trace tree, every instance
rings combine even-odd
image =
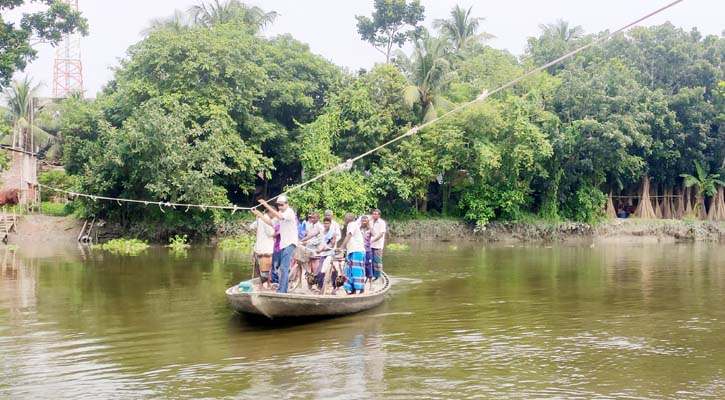
[[[417,24],[423,20],[425,8],[421,5],[419,0],[412,0],[409,4],[404,0],[374,0],[374,11],[371,19],[365,16],[356,16],[358,32],[363,40],[370,43],[377,50],[385,56],[386,63],[390,62],[390,57],[394,46],[402,47],[410,38],[411,29],[406,30],[407,26],[413,30],[417,29]]]
[[[218,0],[208,1],[209,2],[202,1],[198,4],[191,7],[188,12],[195,26],[210,27],[227,23],[238,23],[244,25],[248,29],[250,33],[256,34],[274,21],[277,17],[278,13],[274,11],[267,12],[256,6],[250,6],[238,0],[227,0],[223,3]]]
[[[154,31],[162,29],[169,29],[178,32],[184,29],[187,29],[192,26],[192,22],[189,17],[189,14],[177,9],[171,16],[164,18],[156,18],[150,21],[150,25],[142,31],[143,36],[147,36]]]
[[[721,186],[725,186],[725,182],[720,179],[719,180],[720,174],[711,174],[698,162],[694,160],[696,175],[684,174],[679,175],[684,179],[685,187],[690,188],[694,186],[696,190],[696,199],[695,206],[693,211],[694,215],[701,215],[700,207],[704,208],[704,195],[713,196],[717,191],[717,185]]]
[[[564,42],[568,42],[572,40],[579,39],[584,36],[584,29],[579,25],[575,26],[571,26],[570,23],[562,19],[558,19],[555,23],[543,24],[539,26],[545,36],[550,36],[558,39]]]
[[[411,107],[418,107],[420,120],[424,122],[430,121],[437,116],[437,109],[443,109],[450,108],[452,104],[442,96],[443,89],[450,82],[451,74],[451,65],[447,57],[449,48],[446,39],[431,36],[425,31],[414,40],[414,50],[410,60],[400,52],[399,61],[409,76],[411,83],[405,90],[404,98],[406,103]]]
[[[278,191],[301,177],[299,126],[314,121],[321,114],[342,77],[340,69],[321,57],[311,53],[308,47],[286,35],[268,39],[250,34],[242,24],[223,24],[210,27],[191,27],[183,30],[163,29],[151,32],[145,39],[129,49],[127,57],[97,100],[93,103],[65,102],[67,109],[61,124],[66,136],[65,156],[68,173],[83,174],[85,191],[139,198],[164,198],[181,197],[219,203],[252,203],[256,191]],[[147,146],[146,140],[175,142],[185,140],[191,145],[163,147],[159,144]],[[202,149],[210,155],[203,173],[199,172],[200,162],[193,163]],[[123,154],[122,167],[99,158],[98,153],[112,160]],[[104,212],[115,212],[112,207],[89,203],[89,207]],[[159,153],[159,148],[170,153],[157,160],[146,160]],[[202,180],[199,188],[190,187],[193,175]],[[127,214],[123,218],[137,219],[145,218],[144,214]],[[131,173],[143,163],[144,173]],[[120,154],[112,158],[109,148]],[[103,176],[103,180],[90,179],[94,175]],[[178,220],[189,221],[187,217],[177,215]],[[178,177],[171,172],[178,168]],[[178,153],[184,160],[175,159]]]
[[[12,135],[5,136],[2,140],[3,144],[21,148],[31,151],[35,151],[35,147],[43,150],[54,144],[56,138],[52,135],[39,127],[35,120],[31,130],[30,119],[31,113],[35,111],[31,109],[31,106],[38,106],[31,103],[36,94],[40,85],[35,85],[31,78],[26,77],[20,81],[14,81],[5,93],[5,98],[8,105],[8,109],[5,118],[12,127]],[[32,143],[34,148],[30,147],[31,142],[29,134],[32,129],[33,136]]]
[[[474,99],[486,89],[490,90],[513,80],[523,74],[524,70],[515,56],[504,50],[499,50],[477,42],[469,42],[462,50],[457,53],[454,60],[456,73],[446,94],[447,98],[457,103],[464,103]],[[527,92],[531,86],[522,86],[520,91]]]
[[[532,37],[528,38],[527,53],[536,66],[545,64],[562,56],[580,45],[580,41],[586,39],[582,26],[572,26],[566,21],[560,19],[553,23],[540,25],[541,35],[536,38]],[[553,66],[548,69],[550,73],[555,74],[567,65],[572,60]]]
[[[62,159],[66,173],[70,175],[83,175],[93,156],[103,151],[102,144],[98,140],[100,133],[108,128],[108,123],[103,116],[103,103],[107,100],[103,98],[96,100],[83,99],[70,96],[60,103],[60,129],[63,138],[62,145]]]
[[[298,190],[291,192],[290,196],[299,209],[305,211],[311,211],[329,208],[340,214],[347,212],[362,214],[377,205],[372,186],[369,181],[359,170],[343,170],[334,172]],[[332,144],[340,134],[342,129],[342,122],[338,110],[332,108],[312,122],[301,127],[300,142],[300,158],[304,172],[304,179],[309,179],[338,165],[341,161],[339,157],[332,153]]]
[[[462,210],[466,219],[481,223],[494,219],[515,220],[521,218],[530,207],[533,181],[538,178],[547,179],[547,173],[543,165],[552,155],[552,147],[547,138],[548,132],[541,127],[547,127],[555,116],[543,110],[537,102],[514,96],[506,96],[502,99],[478,103],[468,109],[463,111],[452,121],[464,132],[463,136],[466,142],[462,147],[468,149],[466,158],[466,173],[469,177],[463,185],[459,206]]]
[[[434,28],[438,29],[442,35],[450,40],[451,46],[454,52],[457,53],[467,45],[474,41],[483,41],[494,38],[495,36],[486,32],[478,33],[479,25],[485,18],[475,17],[471,17],[472,6],[466,10],[457,5],[451,11],[451,17],[448,19],[436,19],[433,24]]]
[[[37,57],[37,51],[32,47],[39,43],[48,43],[55,46],[63,39],[64,35],[76,32],[86,35],[88,31],[87,19],[83,18],[80,12],[72,10],[69,5],[57,0],[48,0],[36,1],[44,4],[43,9],[34,13],[24,14],[18,25],[4,20],[2,14],[7,10],[11,10],[24,4],[26,0],[2,0],[0,4],[0,52],[0,89],[4,88],[10,81],[15,71],[22,71],[26,65]]]
[[[106,124],[101,127],[97,141],[100,145],[90,157],[81,180],[81,191],[115,197],[214,205],[228,205],[227,189],[223,185],[224,177],[235,175],[245,190],[251,190],[258,171],[269,167],[269,161],[260,155],[258,151],[245,143],[236,132],[234,124],[226,114],[215,114],[203,123],[198,122],[192,108],[176,99],[161,96],[148,101],[138,107],[119,129]],[[121,209],[103,204],[90,203],[86,206],[91,212],[106,215],[138,211],[131,206]],[[166,218],[159,209],[158,218]]]
[[[339,137],[333,142],[333,151],[343,159],[352,158],[397,136],[416,120],[415,116],[410,108],[405,105],[403,98],[404,90],[408,83],[404,75],[391,64],[382,64],[375,67],[370,71],[357,77],[331,97],[329,110],[336,109],[340,117],[341,130]],[[382,156],[379,152],[359,162],[368,167]]]

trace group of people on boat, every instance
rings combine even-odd
[[[288,293],[291,266],[296,262],[306,262],[310,286],[313,291],[322,291],[327,279],[331,279],[333,287],[333,295],[340,282],[347,294],[363,294],[368,283],[378,279],[382,274],[383,267],[382,258],[387,227],[379,209],[372,209],[369,215],[358,216],[348,212],[344,217],[345,234],[343,238],[340,225],[334,218],[333,210],[326,210],[321,222],[319,213],[313,211],[300,220],[289,205],[287,197],[283,195],[276,199],[276,208],[263,200],[258,200],[267,212],[252,210],[257,220],[249,227],[257,233],[254,248],[254,256],[259,269],[259,290],[271,290],[275,284],[277,293]],[[333,265],[337,254],[345,254],[344,268],[340,271]]]

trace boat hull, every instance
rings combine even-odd
[[[330,316],[337,316],[355,313],[373,308],[383,303],[390,286],[390,282],[388,276],[384,274],[370,291],[360,295],[348,295],[340,290],[343,294],[331,295],[324,295],[293,293],[277,293],[273,291],[259,291],[255,290],[248,292],[241,291],[238,286],[229,287],[226,292],[229,303],[237,312],[261,315],[271,318],[319,317]]]

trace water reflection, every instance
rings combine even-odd
[[[457,251],[427,243],[414,245],[408,252],[389,252],[385,266],[393,276],[393,293],[383,306],[359,315],[297,324],[270,323],[232,313],[223,296],[223,289],[250,275],[249,254],[197,247],[178,257],[163,248],[153,248],[141,257],[124,257],[82,248],[63,249],[55,255],[5,251],[0,272],[0,386],[0,398],[266,398],[476,398],[682,398],[723,397],[725,393],[725,356],[719,351],[725,331],[725,262],[719,245],[515,246],[480,247],[459,245]]]

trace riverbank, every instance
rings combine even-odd
[[[606,243],[630,242],[645,243],[688,241],[718,242],[725,239],[725,223],[704,221],[654,220],[623,219],[596,224],[565,222],[495,222],[480,226],[461,221],[449,220],[423,220],[389,221],[389,234],[392,241],[473,241],[499,243],[588,241]],[[21,217],[17,232],[9,235],[9,244],[44,246],[54,244],[74,244],[83,222],[70,217],[57,217],[42,215],[26,215]],[[152,230],[135,228],[125,229],[111,223],[102,223],[96,229],[98,240],[103,241],[119,237],[140,238],[155,242],[165,242],[169,235],[186,232],[170,232],[166,229]],[[248,233],[248,221],[225,222],[212,228],[207,239],[213,243],[225,237],[231,237]]]
[[[479,227],[465,222],[428,220],[389,222],[391,238],[406,240],[474,241],[493,242],[559,242],[589,240],[596,242],[657,242],[702,241],[717,242],[725,239],[725,223],[705,221],[658,220],[621,219],[595,224],[568,222],[493,222]]]

